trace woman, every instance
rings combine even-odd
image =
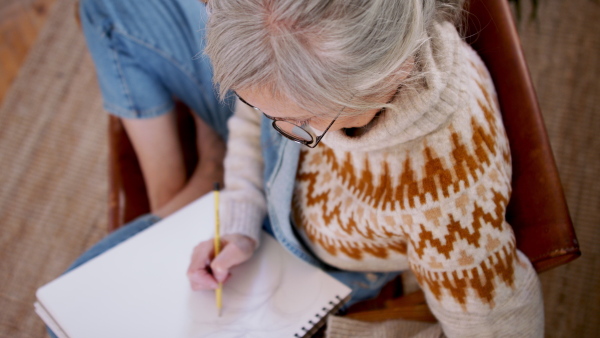
[[[543,336],[543,313],[539,281],[528,259],[516,249],[514,235],[504,216],[510,193],[510,154],[491,79],[480,58],[462,40],[450,20],[455,9],[447,3],[431,0],[328,1],[322,0],[210,0],[206,55],[210,56],[221,97],[234,90],[239,99],[233,116],[229,121],[228,152],[225,159],[225,186],[221,207],[224,250],[215,258],[211,240],[197,245],[187,272],[193,289],[211,289],[228,277],[230,268],[247,260],[259,243],[262,220],[268,214],[266,228],[293,254],[324,269],[353,288],[351,303],[375,296],[381,287],[401,270],[413,270],[430,306],[447,336]]]
[[[207,52],[215,67],[215,78],[226,101],[235,97],[226,94],[230,88],[240,95],[230,122],[222,219],[226,244],[221,254],[213,259],[211,242],[201,243],[194,253],[188,275],[194,289],[213,288],[217,280],[225,279],[230,268],[248,259],[259,242],[259,230],[267,213],[266,227],[292,254],[321,267],[353,288],[352,302],[375,296],[383,285],[403,270],[413,269],[428,298],[428,302],[448,336],[481,336],[494,335],[541,336],[544,328],[539,282],[528,260],[514,247],[514,237],[503,216],[510,189],[510,158],[490,78],[476,54],[460,40],[453,26],[442,19],[452,16],[452,6],[431,0],[327,1],[240,0],[236,2],[212,0]],[[85,0],[81,4],[82,25],[98,74],[107,111],[125,118],[125,126],[142,161],[142,169],[149,185],[153,212],[110,235],[81,257],[74,267],[140,231],[205,192],[220,175],[217,169],[223,150],[216,135],[227,136],[225,121],[231,113],[227,104],[220,104],[213,95],[211,66],[204,59],[192,60],[204,48],[202,5],[196,0]],[[184,183],[179,154],[176,149],[171,109],[173,95],[182,100],[198,114],[200,157],[210,170],[198,169],[194,179]],[[288,141],[280,131],[308,146]],[[206,273],[208,260],[215,276]]]

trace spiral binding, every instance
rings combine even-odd
[[[310,324],[309,329],[302,325],[301,332],[294,333],[294,338],[305,338],[310,337],[314,334],[324,325],[329,314],[336,314],[339,310],[345,303],[349,299],[350,295],[343,299],[339,295],[335,295],[336,301],[329,301],[328,305],[332,306],[330,308],[322,307],[322,313],[316,313],[314,316],[315,320],[312,319],[307,322]]]

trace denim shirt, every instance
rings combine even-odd
[[[352,296],[346,307],[362,300],[376,297],[382,287],[397,276],[400,272],[372,273],[366,273],[340,270],[325,264],[306,249],[295,234],[291,220],[291,207],[297,169],[302,145],[286,139],[272,127],[272,121],[263,116],[261,120],[261,142],[264,165],[264,190],[266,195],[268,215],[263,226],[268,233],[272,234],[279,243],[291,253],[310,264],[320,268],[352,289]]]
[[[263,117],[261,121],[261,143],[265,165],[264,178],[264,188],[266,196],[269,219],[272,233],[277,240],[288,250],[293,254],[309,263],[319,267],[324,267],[323,263],[316,259],[311,253],[307,252],[294,234],[290,218],[291,212],[292,196],[299,159],[301,145],[295,142],[289,141],[279,134],[271,125],[271,121]]]

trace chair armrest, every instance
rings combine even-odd
[[[109,188],[109,231],[114,231],[124,224],[145,213],[149,212],[150,208],[145,185],[142,174],[136,154],[124,128],[120,118],[111,115],[109,118],[109,179],[110,183]]]
[[[470,14],[467,35],[472,46],[480,55],[492,76],[497,92],[504,123],[510,144],[513,167],[512,196],[507,209],[506,219],[513,227],[517,242],[517,246],[532,262],[538,272],[544,271],[573,260],[579,256],[580,252],[555,163],[538,103],[507,0],[471,0],[469,10]]]

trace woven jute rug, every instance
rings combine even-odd
[[[107,163],[106,114],[102,109],[92,63],[86,50],[82,36],[73,19],[73,0],[57,0],[39,39],[0,109],[0,337],[45,337],[45,328],[32,310],[36,289],[57,276],[84,250],[107,233]],[[592,0],[541,1],[536,21],[528,21],[528,8],[524,9],[519,29],[546,123],[572,216],[584,255],[574,262],[541,275],[545,300],[547,337],[596,337],[600,327],[600,238],[600,185],[597,181],[600,173],[600,90],[600,6]]]
[[[0,337],[45,337],[45,328],[32,310],[36,288],[55,278],[86,248],[104,236],[107,228],[107,118],[101,107],[101,101],[92,64],[81,33],[74,20],[74,0],[59,0],[53,7],[46,24],[0,109]]]

